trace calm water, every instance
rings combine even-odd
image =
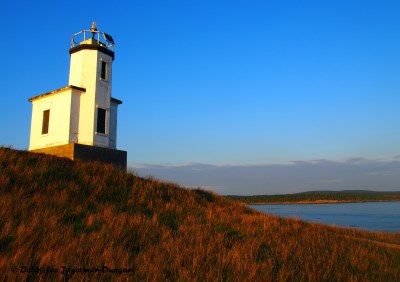
[[[400,202],[370,202],[366,203],[350,203],[328,204],[293,204],[287,205],[283,204],[275,205],[250,205],[250,207],[262,212],[269,214],[278,215],[284,217],[293,217],[302,219],[309,222],[315,222],[338,226],[351,227],[373,231],[400,232]]]

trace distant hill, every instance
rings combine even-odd
[[[149,178],[144,179],[105,164],[76,162],[60,158],[4,148],[0,148],[0,281],[143,281],[327,281],[397,281],[400,276],[400,234],[372,233],[308,223],[299,220],[287,219],[261,214],[243,205],[207,191],[186,189],[173,184]]]
[[[344,190],[340,191],[310,191],[301,193],[274,195],[255,195],[247,196],[227,195],[226,197],[233,200],[246,203],[295,203],[304,202],[308,203],[335,202],[357,202],[380,201],[400,201],[400,192],[383,192],[363,190]]]
[[[318,193],[335,194],[345,194],[352,193],[357,194],[362,193],[360,194],[371,193],[381,193],[377,191],[363,190],[341,190],[337,191],[331,190],[332,191],[326,190],[327,191],[319,190],[321,191],[315,190],[317,191],[307,191],[302,193]]]

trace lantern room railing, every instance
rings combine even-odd
[[[77,33],[72,35],[71,46],[71,48],[83,44],[96,44],[106,48],[112,51],[114,51],[114,46],[115,44],[113,38],[108,34],[107,33],[98,31],[95,22],[93,22],[90,30],[83,30]]]

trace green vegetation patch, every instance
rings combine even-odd
[[[342,191],[330,191],[308,192],[292,194],[270,195],[258,195],[246,196],[228,195],[224,197],[237,201],[247,203],[279,203],[302,202],[312,202],[324,200],[327,201],[400,201],[400,192],[385,192],[367,191],[347,190]]]

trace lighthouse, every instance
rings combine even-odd
[[[96,160],[113,164],[126,169],[127,155],[126,151],[117,150],[117,120],[118,108],[123,102],[111,96],[113,63],[115,56],[114,50],[115,44],[112,36],[97,29],[96,23],[92,23],[90,30],[84,30],[72,35],[71,46],[69,50],[70,58],[69,82],[67,86],[33,97],[28,100],[32,103],[32,114],[29,151],[54,155],[71,159],[88,160]]]

